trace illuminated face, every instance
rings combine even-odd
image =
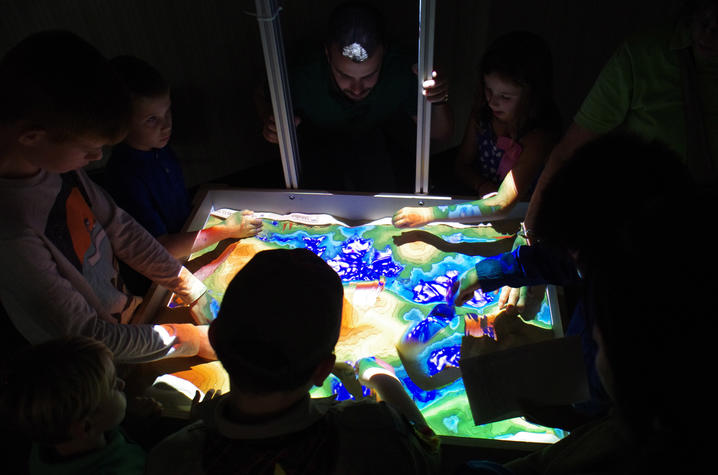
[[[694,16],[692,24],[692,37],[694,46],[694,50],[699,56],[717,58],[718,56],[718,6],[714,5],[707,5]]]
[[[510,124],[516,123],[517,115],[522,96],[523,88],[511,81],[506,80],[496,73],[484,74],[484,92],[487,104],[491,111],[494,118],[502,122]]]
[[[124,141],[132,148],[144,151],[161,148],[167,145],[171,135],[172,122],[170,93],[151,98],[133,98],[133,111],[128,134]]]
[[[366,61],[357,63],[342,55],[336,45],[333,45],[329,48],[325,48],[326,57],[329,64],[332,75],[338,87],[346,97],[353,101],[359,101],[367,97],[377,82],[379,77],[383,58],[383,48],[380,46]]]
[[[26,146],[23,152],[23,163],[19,164],[18,169],[22,169],[27,175],[35,173],[40,169],[50,172],[63,173],[81,168],[94,161],[101,159],[103,154],[102,147],[108,144],[109,140],[89,136],[63,139],[58,140],[45,130],[33,130],[23,134],[20,140]]]

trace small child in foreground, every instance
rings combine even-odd
[[[28,468],[31,474],[84,474],[113,473],[130,475],[144,473],[146,454],[142,447],[130,440],[119,426],[125,416],[127,402],[123,392],[124,382],[117,377],[111,351],[103,343],[90,338],[77,336],[53,340],[27,349],[16,357],[10,369],[1,394],[2,406],[13,425],[33,441]]]
[[[436,473],[440,459],[438,440],[395,375],[379,362],[363,359],[357,367],[361,383],[372,387],[384,402],[378,403],[369,400],[336,402],[334,398],[312,399],[308,393],[313,385],[320,385],[335,367],[334,348],[338,340],[343,304],[343,288],[340,278],[323,260],[307,249],[259,251],[238,273],[227,288],[218,317],[210,326],[210,340],[230,379],[231,391],[201,407],[202,419],[170,436],[153,449],[148,457],[147,474],[255,473],[310,473],[314,474],[363,473],[423,474]],[[271,310],[278,297],[289,303],[281,311]]]

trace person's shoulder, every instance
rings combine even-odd
[[[634,55],[651,55],[661,51],[667,51],[671,48],[672,42],[677,32],[677,26],[665,24],[660,24],[645,28],[629,35],[622,43],[619,48],[627,51]]]
[[[146,474],[172,473],[176,474],[191,473],[201,462],[202,448],[209,429],[205,423],[200,420],[186,426],[174,433],[169,435],[150,450],[147,456]]]
[[[146,452],[140,445],[129,439],[127,435],[118,427],[109,432],[107,436],[108,442],[100,457],[107,468],[100,473],[115,474],[121,474],[144,473],[144,469],[146,460]]]
[[[156,445],[149,453],[152,454],[180,449],[184,447],[193,446],[197,443],[201,443],[204,439],[209,428],[204,421],[200,420],[186,426],[175,432],[169,435]]]
[[[135,160],[137,157],[136,150],[132,148],[123,142],[121,142],[113,146],[110,150],[110,154],[107,166],[120,167],[128,160]]]
[[[123,142],[114,146],[110,151],[105,170],[107,179],[109,183],[116,181],[122,177],[132,175],[137,169],[142,167],[142,159],[140,152],[130,147]]]
[[[333,406],[325,415],[336,431],[339,445],[338,472],[347,467],[364,467],[368,472],[387,473],[434,473],[440,462],[439,439],[429,427],[415,427],[388,404],[365,400],[363,401],[344,401]],[[392,458],[368,457],[364,454],[392,453]]]
[[[334,426],[342,433],[351,434],[355,437],[375,437],[395,439],[404,439],[415,436],[413,426],[391,406],[383,402],[376,402],[369,399],[358,401],[343,401],[334,405],[328,410],[326,415]]]

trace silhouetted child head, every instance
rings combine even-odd
[[[560,129],[560,117],[553,98],[553,68],[551,51],[544,39],[536,34],[525,31],[514,31],[498,38],[487,48],[481,61],[479,71],[480,91],[477,110],[479,122],[487,123],[493,118],[512,124],[516,129],[519,137],[532,129],[539,128],[558,133]]]
[[[49,341],[29,348],[17,356],[9,369],[3,396],[5,406],[18,428],[28,435],[34,442],[46,446],[53,446],[102,437],[103,433],[119,425],[125,416],[126,402],[123,392],[124,382],[116,377],[113,355],[103,343],[90,338],[76,336]]]
[[[145,151],[165,147],[171,137],[172,125],[170,86],[157,69],[139,58],[124,55],[116,57],[111,60],[112,65],[123,80],[131,95],[132,101],[132,113],[128,133],[124,141],[132,148]]]
[[[79,168],[102,157],[102,146],[120,141],[126,132],[130,113],[130,106],[126,89],[107,61],[93,46],[74,34],[66,31],[45,31],[28,37],[9,50],[0,62],[0,131],[2,136],[3,172],[5,176],[17,176],[30,174],[40,169],[56,172],[63,172]]]
[[[313,384],[320,384],[333,367],[334,359],[333,353],[340,331],[343,300],[343,287],[340,279],[334,270],[320,258],[307,249],[259,251],[236,275],[226,290],[218,316],[212,323],[209,332],[210,341],[231,380],[232,390],[255,394],[289,391],[308,391]]]
[[[539,240],[577,253],[579,266],[584,272],[592,265],[601,265],[601,252],[612,245],[618,245],[637,226],[647,234],[660,231],[662,221],[681,218],[680,208],[689,206],[681,197],[689,197],[694,192],[694,184],[686,168],[676,153],[658,141],[647,141],[634,135],[618,132],[603,136],[580,147],[545,187],[537,214],[534,232]],[[675,204],[660,211],[655,206],[657,200]],[[657,216],[658,211],[664,213],[663,217]]]

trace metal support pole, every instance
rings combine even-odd
[[[416,167],[415,194],[428,194],[431,118],[431,105],[422,94],[424,81],[432,79],[433,65],[434,34],[435,0],[419,0],[419,33],[418,66],[417,130],[416,139]]]
[[[258,24],[260,33],[275,121],[276,125],[286,188],[298,189],[299,159],[293,110],[288,83],[288,78],[279,17],[280,9],[276,0],[255,0]]]

